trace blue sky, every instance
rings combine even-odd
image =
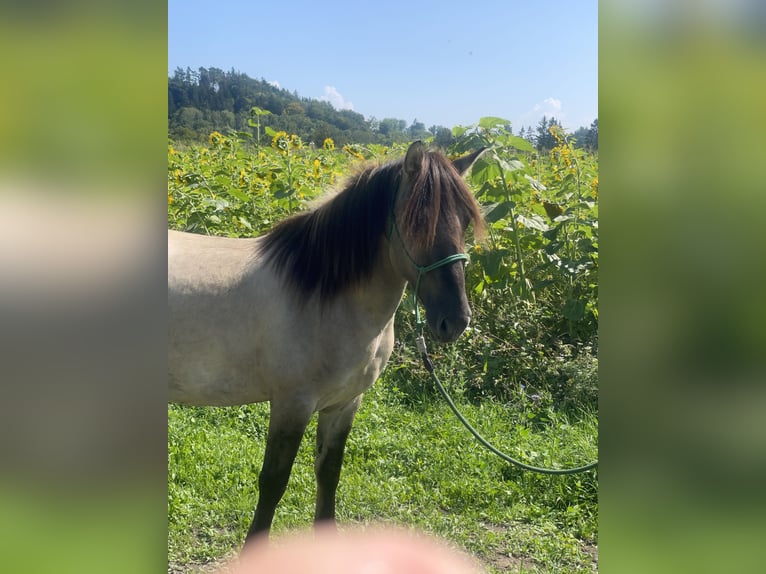
[[[542,1],[496,0],[452,2],[448,0],[389,0],[377,2],[337,0],[314,1],[168,0],[168,73],[179,67],[211,67],[242,72],[254,78],[263,78],[304,97],[329,100],[337,108],[348,107],[368,118],[395,118],[451,127],[476,123],[481,116],[498,116],[510,120],[515,131],[538,122],[543,115],[554,116],[571,132],[598,117],[597,37],[597,0]]]

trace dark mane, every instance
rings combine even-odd
[[[316,210],[297,214],[277,224],[264,239],[263,251],[267,259],[286,279],[289,284],[303,295],[309,295],[318,289],[321,301],[331,299],[345,288],[359,283],[372,274],[385,230],[393,192],[396,187],[401,165],[395,163],[379,167],[369,166],[350,179],[340,193]]]
[[[315,210],[297,214],[279,223],[265,236],[262,251],[268,261],[293,289],[306,298],[317,291],[321,301],[329,301],[346,289],[371,277],[378,259],[383,237],[386,233],[394,194],[402,181],[403,159],[380,166],[367,166],[348,180],[341,192]],[[412,184],[412,191],[399,218],[402,234],[417,245],[427,247],[433,243],[439,217],[457,211],[464,225],[473,222],[476,228],[481,228],[481,217],[478,205],[466,184],[447,158],[435,152],[427,152],[424,157],[420,172]]]

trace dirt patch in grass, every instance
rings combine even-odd
[[[524,556],[517,556],[511,553],[496,552],[488,556],[483,557],[483,561],[488,565],[502,572],[522,572],[534,569],[537,564],[532,558]],[[482,524],[486,529],[499,534],[506,534],[510,529],[506,526],[485,522]]]
[[[593,571],[596,572],[598,571],[598,546],[594,545],[585,544],[582,550],[591,556]]]
[[[523,572],[534,569],[535,561],[525,557],[518,557],[511,555],[507,555],[500,553],[496,553],[496,554],[487,558],[486,562],[491,566],[503,572]]]
[[[539,572],[546,571],[545,566],[526,554],[519,554],[511,552],[495,551],[494,553],[488,554],[481,557],[482,562],[486,565],[501,572]],[[581,541],[579,546],[581,551],[585,554],[590,557],[590,567],[593,572],[598,572],[598,547],[594,544],[590,544]],[[489,522],[482,522],[481,525],[489,531],[506,536],[514,537],[514,529],[508,525],[502,525]]]
[[[234,571],[234,567],[236,564],[234,553],[230,556],[216,559],[204,564],[183,563],[172,561],[168,563],[168,574],[209,574],[213,573],[220,574],[228,574]]]

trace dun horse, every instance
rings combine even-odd
[[[255,513],[246,540],[269,531],[278,502],[284,493],[299,445],[311,415],[318,412],[315,470],[317,489],[315,521],[335,521],[335,496],[347,437],[363,394],[382,373],[394,345],[394,315],[408,283],[415,284],[434,340],[453,342],[468,326],[471,314],[465,292],[463,264],[464,235],[468,225],[482,226],[478,205],[462,177],[482,151],[452,161],[417,142],[410,146],[404,158],[384,165],[366,167],[350,179],[343,190],[316,209],[287,218],[262,237],[250,239],[220,238],[170,231],[168,241],[169,361],[170,402],[192,405],[238,405],[269,400],[270,421]]]

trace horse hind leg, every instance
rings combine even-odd
[[[287,408],[272,401],[270,408],[269,430],[263,464],[259,477],[259,488],[258,499],[253,520],[247,534],[246,545],[261,537],[266,538],[272,523],[276,507],[286,490],[292,467],[308,422],[313,411],[310,407],[296,408],[294,404]]]
[[[315,466],[315,473],[317,481],[317,494],[315,516],[315,523],[324,522],[335,524],[335,502],[337,488],[339,481],[346,442],[353,423],[354,417],[363,396],[359,395],[350,402],[342,406],[320,411],[318,421]]]

